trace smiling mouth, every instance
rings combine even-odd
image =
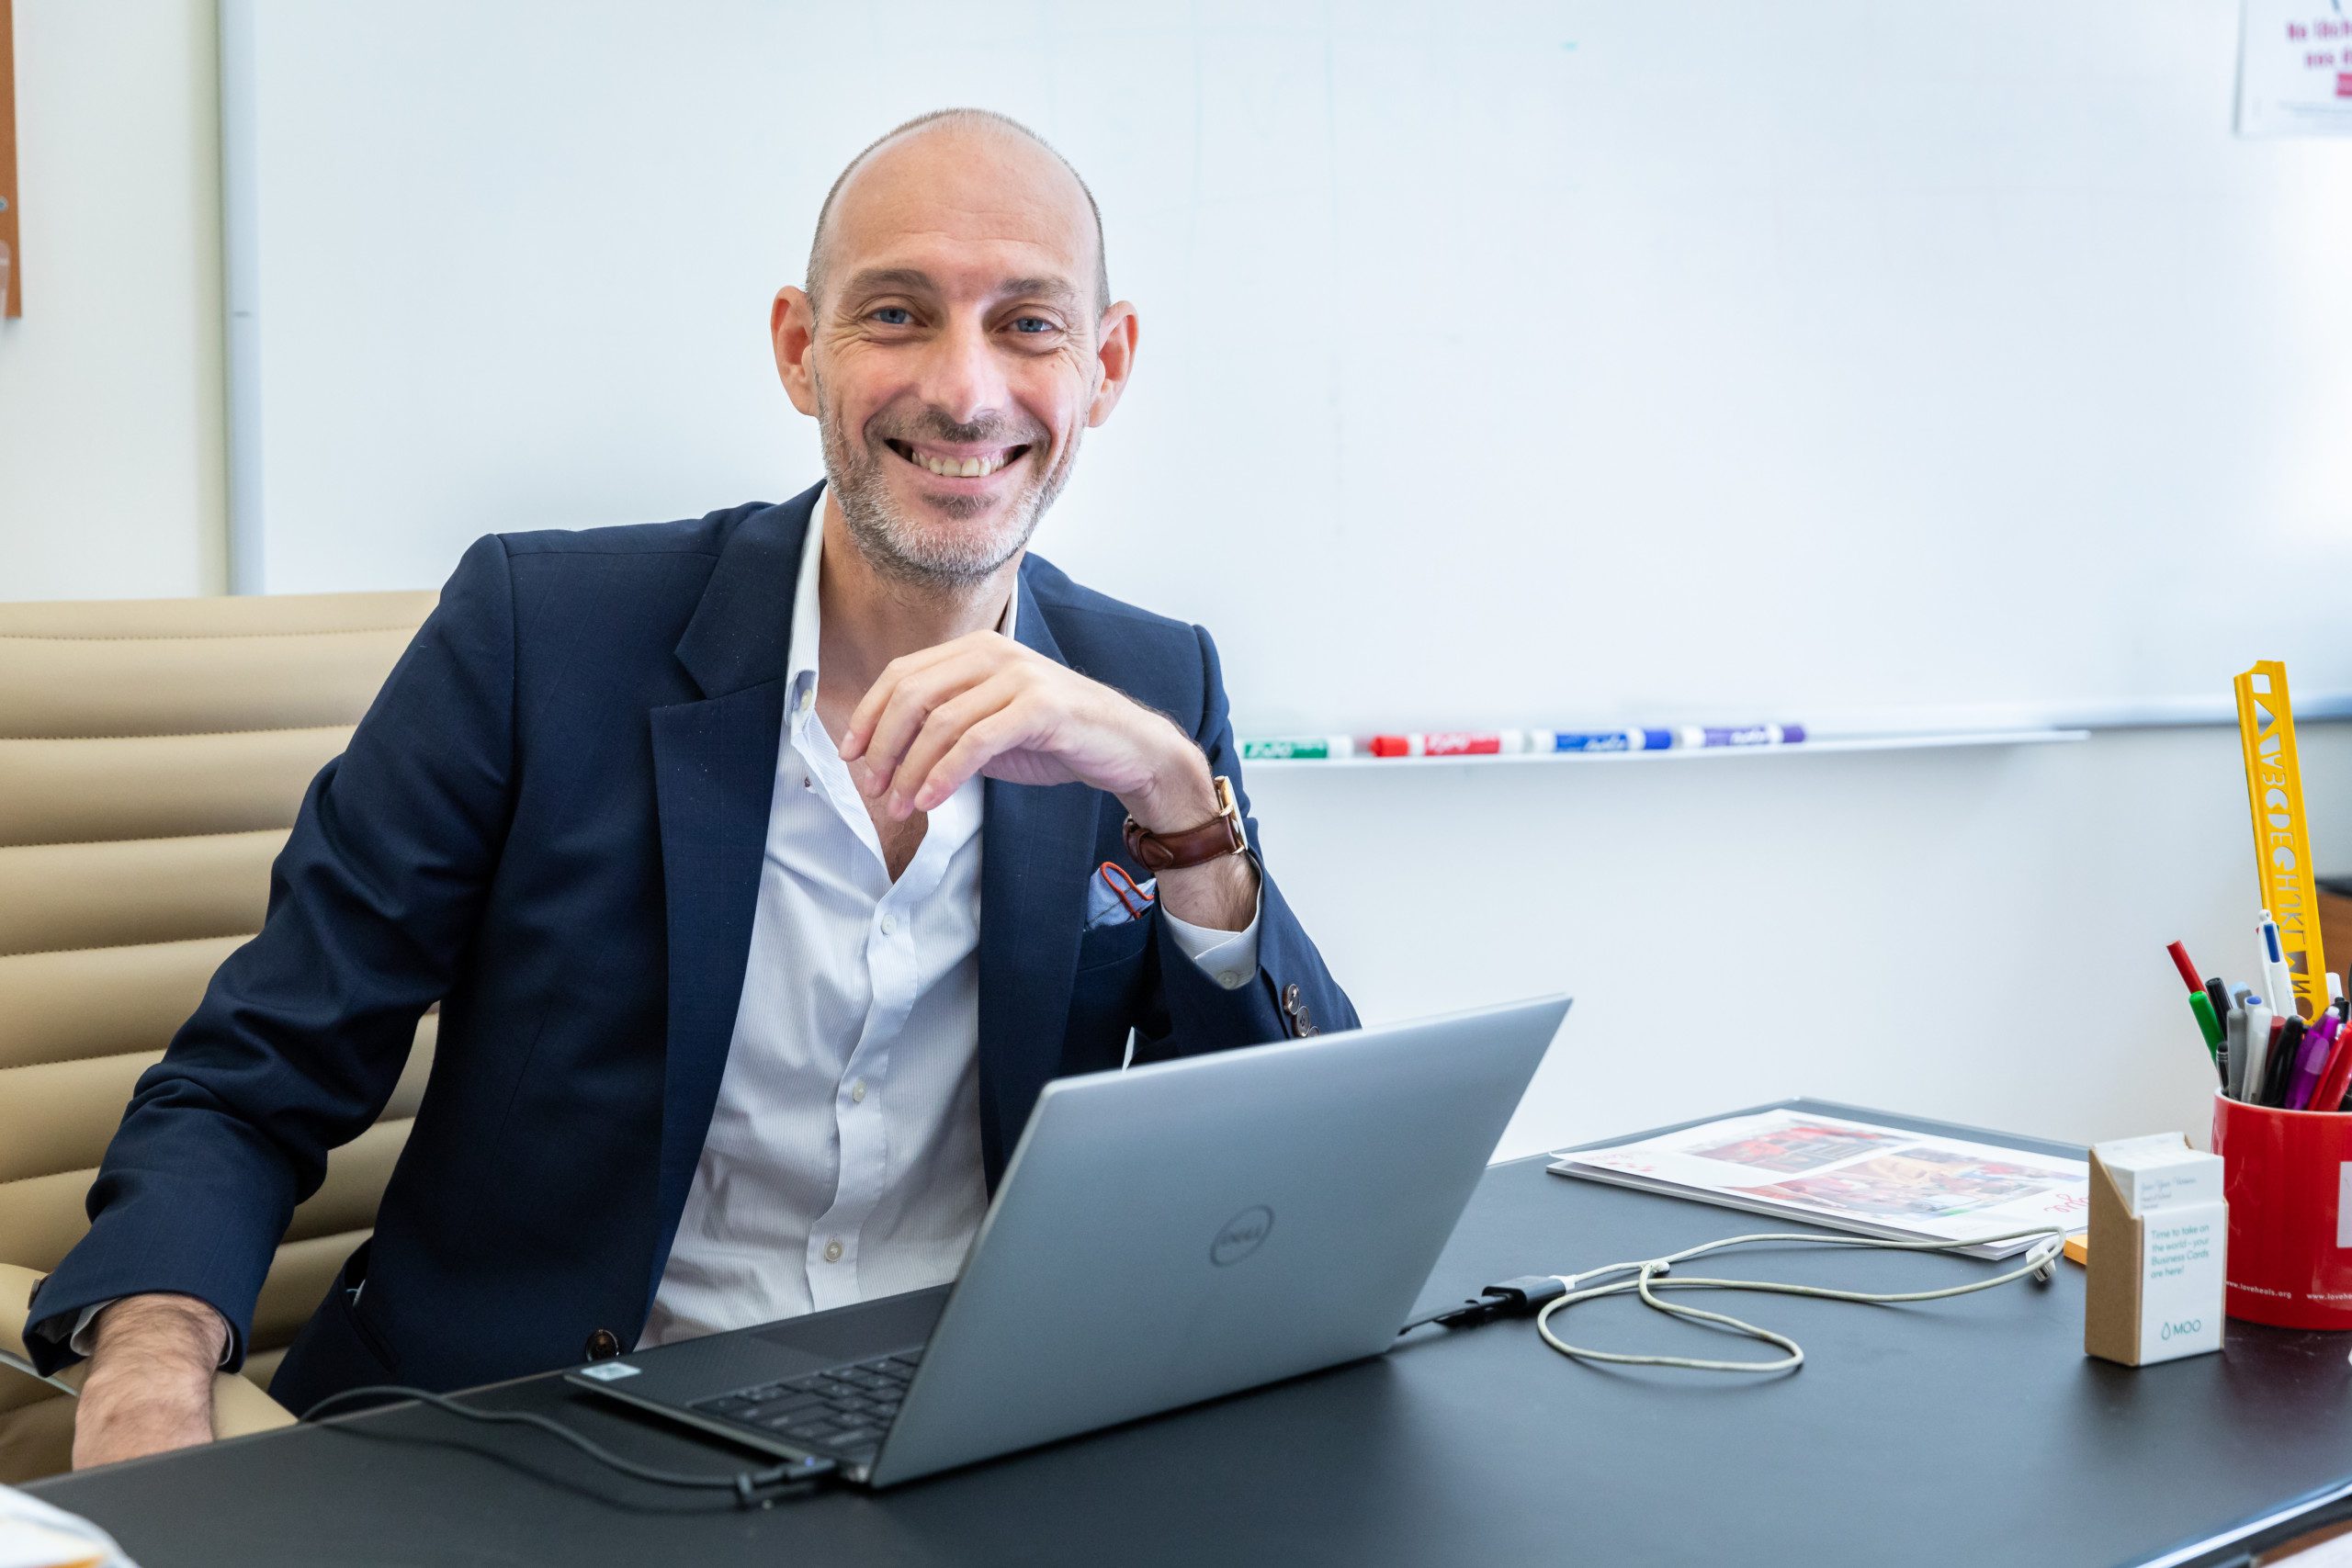
[[[933,476],[944,478],[986,478],[1020,459],[1030,449],[1026,444],[995,449],[985,453],[964,455],[927,452],[903,441],[885,437],[885,444],[899,457]]]

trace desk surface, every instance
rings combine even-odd
[[[145,1568],[203,1564],[831,1563],[1053,1565],[1342,1562],[1363,1565],[1572,1561],[1702,1565],[1810,1563],[2101,1564],[2235,1562],[2228,1538],[2352,1483],[2352,1337],[2231,1325],[2224,1353],[2132,1371],[2081,1355],[2082,1275],[2067,1264],[2057,1281],[1898,1308],[1749,1295],[1735,1310],[1799,1338],[1810,1358],[1799,1372],[1771,1379],[1572,1364],[1544,1348],[1524,1319],[1450,1336],[1425,1329],[1389,1356],[878,1495],[836,1490],[754,1512],[610,1476],[537,1433],[473,1427],[414,1406],[263,1436],[40,1483],[36,1493],[106,1525]],[[1579,1270],[1756,1228],[1753,1216],[1554,1176],[1532,1159],[1490,1169],[1425,1292],[1425,1311],[1520,1272]],[[735,1456],[613,1411],[548,1376],[482,1393],[482,1404],[552,1412],[646,1462],[725,1473]],[[1901,1289],[1958,1280],[1987,1266],[1956,1258],[1757,1251],[1717,1272]],[[1674,1324],[1622,1297],[1577,1309],[1574,1336],[1588,1345],[1724,1345],[1720,1336]]]

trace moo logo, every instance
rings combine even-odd
[[[1271,1208],[1258,1204],[1238,1213],[1220,1229],[1212,1245],[1210,1255],[1212,1262],[1218,1267],[1230,1266],[1248,1257],[1261,1247],[1271,1232],[1275,1218]]]
[[[2201,1318],[2163,1322],[2160,1326],[2160,1340],[2167,1340],[2177,1336],[2186,1337],[2202,1332]]]

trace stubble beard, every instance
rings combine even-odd
[[[906,461],[883,445],[881,435],[864,441],[846,429],[819,382],[815,389],[827,479],[854,544],[880,574],[920,590],[945,592],[972,588],[992,576],[1023,549],[1063,487],[1078,446],[1077,435],[1002,508],[1003,517],[992,526],[958,527],[908,514],[892,491],[885,466]],[[960,425],[927,411],[917,429],[891,434],[929,437],[947,444],[1016,443],[999,423]],[[986,516],[991,498],[958,495],[941,497],[935,511],[958,523]],[[1050,444],[1033,433],[1022,460],[1028,463]]]

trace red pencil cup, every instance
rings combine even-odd
[[[2224,1158],[2224,1190],[2229,1208],[2226,1313],[2231,1318],[2287,1327],[2332,1330],[2352,1329],[2352,1114],[2287,1111],[2234,1101],[2217,1091],[2211,1148]]]

